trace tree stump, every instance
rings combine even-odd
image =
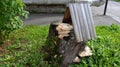
[[[70,32],[68,37],[64,37],[63,39],[58,38],[58,30],[57,32],[56,27],[59,25],[56,23],[52,23],[50,26],[49,30],[48,39],[51,39],[49,40],[56,42],[53,44],[57,46],[53,49],[56,49],[56,53],[57,52],[62,55],[63,59],[62,57],[62,60],[60,64],[60,67],[68,67],[69,65],[69,64],[73,63],[73,61],[75,58],[79,53],[80,52],[82,52],[84,50],[85,46],[85,42],[78,42],[80,43],[77,42],[75,36],[73,28]],[[50,40],[54,38],[57,38],[53,40]]]
[[[49,32],[48,39],[49,40],[53,43],[54,46],[55,44],[54,52],[55,50],[57,54],[58,53],[63,56],[61,63],[60,62],[60,67],[68,67],[69,65],[69,64],[73,63],[73,61],[77,56],[79,54],[84,57],[85,56],[91,56],[92,54],[89,48],[90,47],[85,47],[85,41],[87,41],[96,37],[96,33],[95,32],[93,20],[90,8],[90,5],[86,4],[86,3],[82,5],[83,4],[71,4],[73,3],[69,4],[67,8],[66,9],[63,20],[62,21],[63,24],[65,24],[65,26],[58,23],[59,24],[55,23],[52,23],[50,26]],[[68,27],[70,26],[72,25],[72,27]],[[81,54],[86,54],[84,55]],[[73,26],[73,30],[72,28]],[[87,51],[88,49],[88,53]]]

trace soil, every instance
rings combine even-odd
[[[7,41],[3,42],[3,44],[0,44],[0,57],[3,56],[6,50],[6,48],[8,45],[12,45],[14,43],[11,41]]]

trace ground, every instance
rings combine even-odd
[[[120,17],[120,12],[119,14],[120,8],[119,10],[120,3],[119,2],[109,1],[108,3],[108,7],[106,16],[103,16],[104,9],[104,5],[99,7],[92,6],[91,8],[92,10],[94,21],[96,26],[97,25],[111,25],[112,23],[119,24],[120,24],[120,19],[119,21]],[[30,14],[28,19],[24,20],[24,25],[37,24],[37,25],[40,24],[38,25],[51,24],[49,23],[54,22],[59,21],[63,19],[63,14]]]
[[[26,26],[23,28],[15,31],[10,34],[10,38],[3,44],[5,45],[6,43],[7,47],[4,51],[0,58],[0,67],[47,67],[46,65],[48,65],[48,67],[54,67],[58,67],[56,61],[61,59],[54,59],[54,61],[52,62],[48,62],[52,64],[49,64],[44,62],[43,59],[46,55],[46,54],[48,55],[46,51],[48,52],[52,50],[53,54],[55,51],[54,52],[53,46],[55,45],[50,45],[50,43],[45,43],[48,31],[49,26],[29,25],[31,26]],[[89,41],[86,43],[92,50],[93,56],[89,57],[81,58],[81,63],[74,65],[69,66],[71,67],[105,67],[119,67],[120,63],[119,58],[120,60],[120,48],[117,47],[120,47],[119,41],[120,39],[120,26],[118,26],[113,24],[110,26],[98,26],[96,27],[97,37],[96,39]],[[41,47],[45,45],[47,45],[48,46]],[[45,48],[45,52],[44,49],[42,48]],[[51,49],[49,49],[50,47]],[[49,59],[51,59],[50,57]]]
[[[46,65],[48,65],[48,67],[54,67],[52,66],[56,64],[49,64],[44,62],[43,60],[44,54],[47,54],[42,50],[42,46],[46,44],[43,43],[45,43],[48,31],[49,26],[44,25],[49,23],[57,21],[62,20],[63,16],[63,14],[30,14],[30,17],[26,20],[24,20],[24,25],[29,25],[31,26],[25,26],[22,28],[11,33],[9,39],[3,42],[0,48],[0,67],[43,67]],[[117,47],[120,47],[119,41],[120,39],[120,27],[116,25],[110,25],[113,23],[118,24],[119,24],[119,20],[118,20],[120,16],[119,10],[119,3],[109,1],[108,11],[106,16],[103,16],[103,11],[100,10],[102,10],[104,6],[98,7],[92,7],[93,14],[94,20],[96,25],[109,25],[111,26],[97,26],[96,29],[97,35],[98,37],[94,40],[87,42],[87,45],[91,47],[93,52],[93,56],[91,57],[86,57],[82,59],[80,64],[78,64],[70,66],[71,67],[109,67],[119,67],[120,65],[120,60],[119,62],[120,56],[120,48]],[[94,12],[94,9],[98,10]],[[37,24],[35,25],[30,25],[31,24]],[[39,25],[43,25],[44,26],[39,26]],[[117,11],[118,9],[119,11]],[[3,46],[4,45],[6,46]]]

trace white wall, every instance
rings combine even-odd
[[[70,0],[23,0],[24,3],[29,4],[64,4],[68,2]]]
[[[99,6],[104,4],[105,0],[27,0],[23,0],[24,3],[29,4],[65,4],[72,1],[74,2],[75,1],[77,2],[82,1],[90,1],[90,4],[91,2],[93,6]],[[93,2],[92,3],[92,1],[93,1]]]

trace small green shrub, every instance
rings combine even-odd
[[[4,38],[8,38],[7,37],[11,31],[12,31],[16,29],[21,28],[23,24],[21,19],[20,18],[21,16],[26,17],[27,17],[28,12],[24,10],[25,5],[24,4],[22,1],[23,0],[0,0],[0,41],[6,39]]]

